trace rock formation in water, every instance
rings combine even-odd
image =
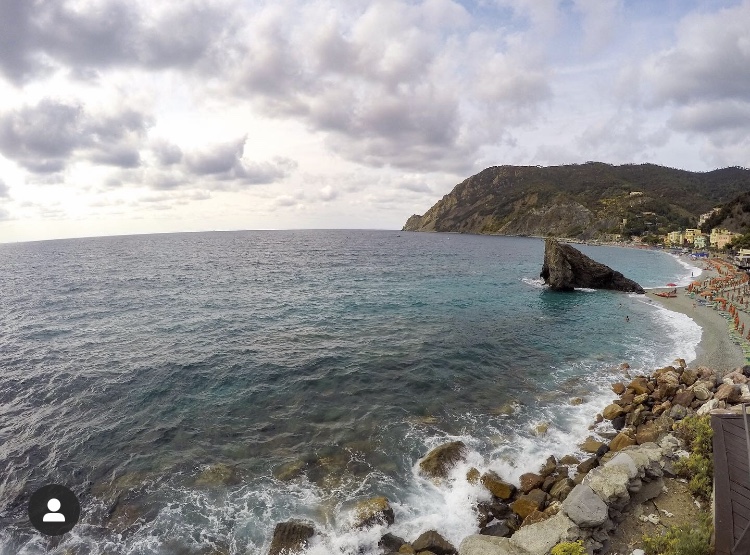
[[[643,288],[637,283],[625,277],[620,273],[603,264],[596,262],[568,244],[562,244],[553,239],[549,238],[545,242],[545,250],[543,267],[540,276],[554,291],[572,291],[576,288],[607,289],[644,294]]]

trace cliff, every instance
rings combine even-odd
[[[610,234],[639,235],[651,233],[660,234],[681,227],[695,227],[698,216],[750,189],[750,169],[728,168],[702,173],[674,169],[650,164],[617,166],[592,162],[585,164],[547,167],[525,166],[498,166],[489,168],[463,181],[422,215],[412,215],[402,229],[408,231],[432,231],[577,237],[584,239],[600,238]]]

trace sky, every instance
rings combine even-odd
[[[556,165],[599,161],[616,164],[648,162],[696,171],[749,164],[750,147],[750,0],[340,0],[0,0],[0,242],[121,234],[244,229],[335,228],[399,229],[411,214],[421,214],[465,178],[493,165]]]

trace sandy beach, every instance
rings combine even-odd
[[[742,366],[746,363],[741,347],[734,343],[727,329],[727,321],[719,312],[711,308],[698,305],[694,307],[694,300],[683,294],[682,289],[677,298],[663,298],[655,295],[655,291],[650,291],[645,294],[652,300],[673,311],[685,314],[695,321],[702,329],[701,340],[696,350],[697,358],[690,364],[694,367],[703,366],[720,370],[727,370]]]
[[[647,291],[646,295],[650,299],[673,311],[687,315],[697,323],[702,329],[701,340],[696,350],[697,359],[690,364],[694,367],[703,366],[719,370],[729,370],[746,364],[745,356],[740,346],[729,332],[727,320],[719,311],[709,307],[703,306],[687,295],[684,288],[679,288],[677,298],[667,298],[659,297],[654,293],[671,290],[668,288]],[[704,270],[697,279],[704,280],[720,275],[714,269],[709,267]],[[750,330],[750,315],[741,312],[741,319]]]

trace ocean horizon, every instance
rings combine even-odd
[[[320,532],[308,553],[376,553],[382,529],[354,530],[349,527],[353,502],[380,494],[389,498],[397,520],[388,530],[407,539],[433,528],[455,544],[476,530],[474,505],[485,493],[465,480],[466,469],[494,470],[510,482],[550,455],[575,454],[594,416],[612,399],[609,384],[622,375],[622,362],[644,374],[679,357],[692,361],[702,330],[688,316],[667,310],[641,295],[604,291],[550,292],[539,279],[545,245],[539,238],[420,233],[384,230],[290,230],[176,233],[0,244],[4,270],[0,276],[1,443],[4,479],[0,484],[0,555],[74,552],[87,554],[266,553],[275,523],[294,518],[310,519]],[[583,252],[648,288],[687,284],[701,273],[690,261],[661,251],[575,244]],[[23,506],[31,491],[46,483],[63,483],[75,491],[83,507],[81,522],[57,543],[39,538],[27,521]],[[435,485],[416,474],[416,462],[434,446],[460,438],[471,452],[447,484]]]

